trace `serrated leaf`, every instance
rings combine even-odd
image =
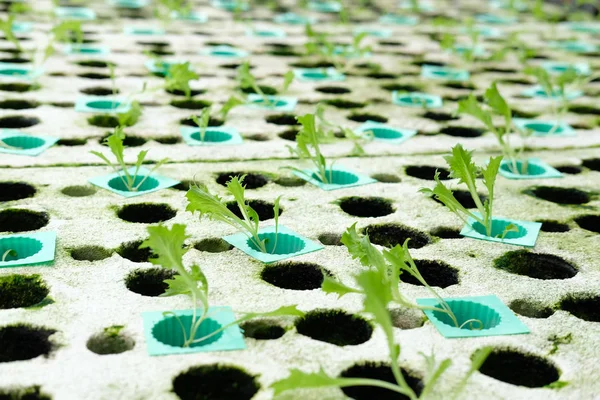
[[[333,293],[338,295],[338,299],[345,295],[351,293],[362,293],[361,291],[347,286],[335,279],[326,275],[325,274],[321,287],[322,291],[328,294]]]
[[[166,279],[164,282],[168,285],[167,289],[159,296],[161,297],[167,297],[179,295],[186,295],[191,296],[192,290],[183,276],[177,275],[170,279]]]
[[[152,264],[159,265],[168,269],[174,269],[181,274],[181,270],[184,270],[183,261],[183,257],[187,250],[184,246],[184,242],[189,237],[185,232],[185,225],[181,224],[174,224],[171,229],[163,225],[149,226],[147,229],[150,236],[140,246],[140,248],[150,248],[157,257],[148,259]]]
[[[315,373],[309,373],[296,369],[291,369],[288,377],[273,383],[269,386],[274,390],[274,395],[277,395],[286,391],[300,389],[334,387],[340,387],[345,378],[333,378],[327,375],[321,366],[319,371]]]
[[[487,89],[485,93],[485,98],[490,107],[497,113],[504,116],[507,129],[511,124],[512,117],[512,113],[510,108],[500,93],[497,88],[496,83],[493,83],[490,88]]]
[[[482,108],[474,96],[470,95],[467,99],[459,101],[458,106],[459,104],[458,113],[461,114],[467,114],[472,116],[480,121],[485,125],[488,130],[493,131],[495,130],[492,120],[491,115]]]

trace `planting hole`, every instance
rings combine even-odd
[[[491,235],[488,237],[500,238],[504,235],[503,239],[515,239],[523,237],[527,235],[527,229],[520,225],[513,222],[500,220],[493,220],[492,222]],[[474,222],[471,227],[478,233],[484,236],[488,236],[485,228],[482,224],[478,222]],[[505,234],[505,230],[511,224],[515,226],[519,231],[510,231]]]
[[[255,210],[258,215],[260,221],[264,221],[269,220],[274,218],[274,212],[273,210],[274,204],[261,200],[247,200],[246,202],[249,206]],[[237,216],[242,219],[244,219],[236,201],[231,201],[226,204],[227,208]],[[279,212],[281,216],[284,210],[280,208]]]
[[[33,101],[18,99],[14,99],[10,100],[6,100],[0,101],[0,108],[5,109],[11,109],[15,110],[30,109],[38,107],[40,103]]]
[[[361,108],[366,106],[366,104],[361,102],[356,102],[337,98],[339,99],[333,99],[325,100],[324,103],[339,109],[348,109]]]
[[[548,385],[558,380],[560,375],[558,369],[549,361],[539,356],[523,353],[519,351],[510,349],[495,349],[488,357],[482,365],[478,372],[504,382],[519,386],[534,388]]]
[[[156,258],[156,255],[153,254],[149,248],[145,248],[141,249],[138,247],[142,244],[143,240],[141,240],[122,243],[116,251],[120,256],[129,260],[133,262],[139,263],[144,262],[148,262],[149,258]]]
[[[271,115],[266,117],[266,122],[271,124],[280,125],[289,125],[293,126],[295,125],[299,125],[297,121],[296,120],[296,116],[292,114],[279,114],[275,115]]]
[[[85,88],[80,90],[81,93],[89,95],[98,96],[107,96],[120,93],[120,89],[115,89],[115,90],[114,94],[112,88],[104,87],[88,87],[90,88]]]
[[[428,119],[435,121],[441,122],[454,120],[458,120],[460,118],[449,113],[441,112],[426,111],[422,116],[423,118]]]
[[[292,235],[281,233],[276,234],[274,233],[263,233],[258,235],[259,239],[265,242],[266,253],[279,255],[292,254],[302,251],[306,245],[306,242],[300,237]],[[246,243],[251,249],[262,253],[259,247],[249,238]]]
[[[408,227],[404,225],[392,223],[384,223],[386,224],[370,225],[364,228],[363,232],[369,236],[371,243],[390,248],[394,247],[398,245],[402,246],[407,239],[410,239],[408,243],[408,248],[420,248],[431,243],[431,238],[426,234],[413,228]]]
[[[36,191],[35,187],[23,182],[0,182],[0,202],[14,201],[32,197],[35,195]]]
[[[350,215],[358,217],[379,217],[391,214],[395,211],[391,201],[380,197],[365,197],[351,196],[339,200],[340,208],[345,212]]]
[[[87,138],[73,138],[69,139],[62,139],[58,140],[56,144],[60,146],[65,146],[69,147],[80,146],[87,144]]]
[[[141,192],[148,191],[155,189],[159,184],[158,180],[151,177],[147,177],[142,175],[139,175],[135,177],[132,186],[138,189],[133,191]],[[108,186],[114,190],[126,192],[131,192],[121,177],[115,177],[108,182]]]
[[[39,124],[41,121],[37,117],[19,116],[8,116],[0,118],[0,128],[17,129],[30,127]],[[7,139],[3,140],[7,143]]]
[[[581,167],[572,165],[566,165],[564,166],[559,166],[553,167],[561,173],[573,175],[580,174],[583,170]]]
[[[124,206],[117,212],[117,216],[122,220],[135,223],[156,223],[169,220],[175,217],[176,211],[167,204],[165,203],[158,204],[146,203],[141,203],[139,204],[129,204]]]
[[[244,337],[251,338],[258,340],[271,340],[280,338],[285,334],[286,330],[277,321],[266,319],[260,319],[243,322],[240,327],[243,331]]]
[[[0,309],[9,309],[27,307],[33,306],[39,303],[47,297],[49,293],[49,288],[41,277],[37,274],[29,275],[12,274],[8,275],[0,276]]]
[[[351,114],[346,118],[352,121],[359,122],[363,122],[372,121],[380,123],[384,123],[389,122],[387,118],[379,115],[366,113],[362,113],[358,114]]]
[[[279,137],[285,140],[291,141],[295,142],[297,134],[299,133],[299,130],[294,128],[292,128],[278,134]]]
[[[546,168],[540,165],[534,164],[528,164],[527,167],[526,176],[534,176],[541,175],[546,173]],[[510,163],[505,164],[501,165],[500,169],[506,172],[511,173],[515,173],[511,170]],[[517,170],[520,171],[522,170],[522,162],[518,161],[516,163]]]
[[[324,274],[330,274],[317,264],[304,262],[287,262],[265,266],[261,273],[261,278],[265,281],[273,285],[283,289],[298,290],[308,290],[319,289],[324,279]]]
[[[368,341],[371,337],[373,329],[369,322],[360,316],[348,313],[342,310],[314,310],[307,313],[296,321],[296,326],[298,333],[319,341],[330,343],[338,346],[357,345]]]
[[[592,169],[590,170],[600,171],[600,158],[593,158],[591,159],[587,159],[582,161],[582,165],[587,168]]]
[[[26,136],[13,136],[2,139],[3,143],[9,146],[14,147],[20,150],[28,150],[38,148],[45,144],[45,140],[36,137]]]
[[[600,296],[592,294],[581,293],[583,294],[570,294],[561,300],[559,307],[560,309],[568,312],[580,319],[593,322],[600,322]]]
[[[200,241],[195,244],[194,247],[197,250],[212,253],[219,253],[229,251],[234,247],[224,240],[220,238],[208,238]]]
[[[439,171],[439,180],[450,180],[450,171],[447,169],[442,167],[426,166],[412,166],[407,166],[405,169],[405,173],[409,176],[425,180],[434,180],[434,178],[436,171]]]
[[[397,385],[392,368],[387,364],[378,362],[362,361],[344,370],[340,375],[344,378],[352,378],[373,379],[386,382],[392,385]],[[409,397],[384,388],[369,386],[349,386],[341,389],[345,395],[356,400],[408,400]],[[413,373],[402,368],[401,373],[409,387],[419,396],[423,388],[423,383],[421,379],[417,377]]]
[[[590,200],[590,195],[586,192],[582,191],[578,189],[546,186],[540,186],[524,192],[530,194],[537,198],[559,204],[571,204],[571,205],[588,203]]]
[[[583,229],[593,232],[600,233],[600,215],[583,215],[575,218],[575,222]]]
[[[8,209],[6,210],[0,211],[0,232],[23,232],[37,230],[45,226],[49,223],[49,215],[44,212],[39,212],[21,209]]]
[[[394,174],[384,173],[378,173],[371,175],[371,178],[383,183],[396,183],[401,182],[401,180],[398,176]]]
[[[2,83],[4,84],[0,84],[0,91],[23,93],[29,91],[39,89],[39,85],[34,85],[22,83]]]
[[[231,140],[232,136],[231,134],[215,129],[206,129],[204,133],[204,138],[201,138],[200,132],[195,132],[190,136],[194,140],[199,141],[210,142],[223,142]]]
[[[448,300],[447,303],[454,314],[458,324],[462,329],[471,330],[485,330],[493,328],[497,326],[501,323],[501,316],[494,310],[486,305],[470,301],[456,300]],[[434,311],[433,314],[440,322],[452,327],[456,327],[453,320],[447,313],[439,311]],[[441,304],[437,304],[435,308],[441,308]],[[475,319],[479,321],[466,322]]]
[[[448,227],[440,227],[433,229],[430,233],[434,236],[438,237],[442,239],[462,239],[465,237],[461,235],[460,234],[460,230],[454,228]]]
[[[91,73],[86,73],[78,74],[79,77],[88,79],[99,80],[110,79],[110,75],[100,73],[90,72]]]
[[[319,87],[315,88],[315,91],[328,94],[346,94],[351,92],[351,90],[347,88],[343,87],[335,86],[322,86],[324,87]]]
[[[117,117],[109,115],[95,115],[88,118],[87,121],[90,125],[98,127],[107,128],[114,128],[119,126],[119,121]]]
[[[165,317],[154,325],[152,329],[152,334],[156,340],[164,344],[175,347],[183,347],[185,339],[181,324],[186,327],[192,326],[192,315],[182,315],[177,318],[173,317]],[[197,331],[196,338],[197,340],[214,332],[222,327],[217,321],[207,317],[202,323]],[[223,330],[206,339],[189,345],[190,348],[201,347],[218,341],[223,335]]]
[[[146,143],[148,141],[144,138],[139,136],[131,135],[127,135],[123,141],[123,145],[126,147],[138,147]],[[99,143],[104,146],[108,147],[107,141],[111,134],[106,134],[101,138],[99,139]]]
[[[47,356],[53,349],[53,345],[48,338],[55,333],[55,330],[21,324],[12,325],[0,327],[0,363],[26,360],[33,359],[40,356]]]
[[[70,255],[74,260],[83,261],[99,261],[108,258],[112,255],[112,250],[106,249],[100,246],[94,245],[87,245],[89,246],[84,246],[71,250]]]
[[[125,285],[127,289],[142,296],[155,297],[162,295],[167,289],[169,285],[163,281],[171,279],[175,276],[175,271],[157,267],[147,269],[137,269],[130,272],[125,278]]]
[[[120,332],[116,334],[105,332],[107,331],[102,331],[91,336],[87,341],[86,346],[89,350],[98,355],[119,354],[133,349],[135,345],[135,341],[127,335]]]
[[[536,222],[542,223],[541,230],[541,231],[546,232],[567,232],[571,229],[570,228],[568,224],[553,220],[539,220]]]
[[[96,193],[97,190],[94,187],[90,186],[69,186],[64,188],[60,191],[65,195],[71,197],[83,197],[90,196]]]
[[[445,288],[459,283],[459,272],[457,269],[442,261],[430,260],[414,260],[416,266],[424,279],[430,286],[435,287]],[[407,272],[402,272],[400,275],[400,280],[408,284],[423,286],[415,277]]]
[[[523,299],[517,299],[509,303],[509,308],[516,313],[523,316],[531,318],[539,318],[544,319],[549,317],[554,314],[554,310],[551,308],[544,305],[540,302],[535,300]]]
[[[220,173],[217,177],[216,182],[221,185],[226,186],[226,183],[234,177],[240,178],[241,176],[246,175],[243,184],[246,189],[256,189],[264,186],[268,183],[269,179],[265,176],[260,174],[253,173],[239,172],[226,172],[224,173]]]
[[[578,272],[577,268],[572,264],[560,257],[551,254],[537,253],[533,253],[528,250],[518,250],[514,251],[510,251],[498,258],[494,260],[494,267],[516,274],[528,276],[532,278],[547,280],[552,279],[568,279],[574,277]]]
[[[285,187],[297,187],[305,185],[307,182],[304,180],[300,178],[293,176],[279,176],[274,182],[279,185]]]
[[[201,100],[185,99],[179,99],[177,100],[172,100],[170,103],[171,106],[182,109],[201,110],[211,105],[212,103],[208,101]]]
[[[216,364],[206,365],[194,366],[176,376],[173,380],[173,392],[182,400],[215,400],[219,399],[226,400],[251,400],[261,387],[254,376],[249,374],[242,369],[234,366]]]
[[[471,128],[465,127],[452,126],[448,126],[441,129],[439,133],[445,134],[450,136],[459,137],[473,138],[478,137],[483,135],[484,131],[480,129]]]
[[[322,244],[330,246],[341,246],[343,245],[341,241],[341,236],[340,234],[332,233],[323,233],[318,236],[318,239]]]

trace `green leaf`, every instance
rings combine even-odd
[[[123,113],[117,114],[118,121],[120,127],[129,127],[135,125],[141,116],[142,114],[142,107],[138,101],[132,101],[129,111]]]
[[[480,106],[475,97],[471,94],[468,98],[464,100],[460,100],[458,104],[459,105],[458,112],[460,114],[467,114],[472,116],[480,121],[485,125],[487,129],[493,132],[495,131],[494,124],[493,126],[491,115]]]
[[[284,80],[281,93],[285,93],[288,90],[295,77],[295,76],[294,72],[290,70],[284,76]]]
[[[226,120],[229,113],[232,109],[238,106],[245,104],[245,101],[234,95],[233,95],[229,97],[229,98],[223,105],[219,112],[218,112],[220,116],[223,120]]]
[[[359,287],[361,287],[365,295],[363,302],[363,309],[365,313],[371,314],[378,325],[382,328],[389,340],[393,341],[393,324],[387,307],[392,298],[390,287],[386,282],[385,272],[375,269],[371,269],[359,273],[355,278]]]
[[[347,286],[335,279],[324,274],[324,277],[321,288],[323,292],[327,294],[334,293],[338,295],[338,299],[345,295],[351,293],[362,293],[361,291]]]
[[[148,259],[152,264],[159,265],[168,269],[173,269],[180,273],[184,269],[183,262],[183,257],[187,250],[184,246],[185,240],[190,237],[185,232],[185,225],[181,224],[174,224],[171,229],[163,225],[151,226],[147,228],[149,236],[140,246],[140,249],[145,248],[150,248],[157,257]]]
[[[174,275],[173,278],[164,280],[164,281],[168,286],[166,290],[159,296],[162,297],[167,297],[179,295],[186,295],[191,296],[192,290],[188,284],[187,280],[183,276],[179,275]]]
[[[199,75],[191,69],[189,61],[184,63],[178,63],[170,65],[169,69],[165,77],[165,86],[167,90],[178,90],[183,91],[188,99],[191,97],[191,91],[190,82],[199,79]]]
[[[111,337],[117,337],[119,334],[125,327],[124,325],[114,325],[103,329],[105,335]]]
[[[471,359],[471,365],[468,371],[453,391],[453,398],[457,398],[457,397],[464,389],[469,379],[474,372],[478,371],[486,360],[493,350],[493,347],[489,346],[486,346],[475,351]]]
[[[286,391],[300,389],[332,387],[338,387],[342,385],[344,381],[344,378],[333,378],[327,375],[321,366],[319,371],[315,373],[310,373],[304,372],[298,369],[291,369],[288,377],[273,383],[270,386],[274,391],[275,396]]]
[[[504,116],[507,130],[508,130],[511,124],[512,118],[512,113],[510,108],[500,93],[497,88],[496,83],[493,83],[491,87],[486,90],[485,95],[486,100],[492,109],[497,113]]]
[[[282,306],[275,310],[267,312],[257,313],[248,313],[244,314],[243,320],[247,320],[258,317],[266,317],[287,316],[302,317],[306,314],[302,311],[297,309],[296,304],[291,306]]]
[[[569,385],[570,383],[566,381],[556,381],[544,386],[544,388],[555,389],[559,390]]]

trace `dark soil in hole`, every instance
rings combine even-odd
[[[363,229],[365,234],[369,235],[371,243],[377,244],[386,247],[391,248],[397,245],[401,245],[402,246],[406,239],[410,239],[408,243],[408,248],[421,248],[431,243],[431,238],[425,233],[409,227],[400,224],[390,223],[384,223],[386,224],[370,225]]]
[[[139,136],[127,135],[123,141],[123,145],[126,147],[138,147],[146,143],[148,141],[144,138]],[[106,141],[111,134],[107,134],[98,140],[101,145],[107,146]]]
[[[224,125],[224,121],[220,119],[211,117],[209,119],[208,126],[211,127],[216,127]],[[197,124],[190,118],[184,118],[179,121],[181,125],[197,128]],[[201,115],[198,115],[197,118],[200,119]]]
[[[170,105],[174,107],[183,109],[200,110],[205,108],[211,105],[212,103],[208,101],[201,100],[185,99],[179,100],[171,100]]]
[[[366,106],[366,104],[361,102],[357,102],[336,98],[338,99],[333,99],[325,100],[324,103],[340,109],[349,109],[362,108]]]
[[[544,319],[549,317],[554,314],[554,310],[551,308],[544,305],[540,302],[534,300],[522,299],[513,300],[509,305],[509,308],[516,313],[523,316],[531,318],[539,318]]]
[[[219,253],[228,251],[234,248],[233,246],[224,240],[220,238],[208,238],[200,241],[194,244],[194,248],[197,250],[212,253]]]
[[[57,143],[57,145],[62,146],[72,147],[75,146],[82,146],[86,144],[87,142],[87,138],[73,138],[71,139],[60,139]]]
[[[484,130],[472,128],[452,126],[448,126],[441,129],[440,133],[456,137],[461,137],[472,138],[481,136],[484,134]]]
[[[530,112],[525,111],[516,109],[513,108],[511,113],[514,118],[534,118],[538,116],[539,115],[538,113]]]
[[[446,121],[457,120],[460,118],[449,113],[441,112],[426,111],[422,116],[424,118],[436,121]]]
[[[249,374],[243,369],[233,366],[214,364],[196,366],[192,367],[176,376],[173,380],[173,392],[182,400],[250,400],[260,390],[260,385],[257,381],[255,376]]]
[[[279,185],[285,187],[295,187],[304,186],[307,182],[304,180],[300,178],[293,176],[279,176],[274,182]]]
[[[120,256],[129,260],[136,263],[147,262],[151,258],[156,258],[157,256],[151,252],[150,248],[146,248],[140,249],[139,247],[143,242],[142,240],[133,241],[122,243],[116,251]]]
[[[51,396],[44,394],[41,390],[40,386],[31,386],[26,388],[12,389],[0,389],[0,399],[5,400],[52,400]]]
[[[294,128],[292,128],[278,134],[279,137],[285,140],[291,141],[295,141],[296,137],[299,132],[299,130]]]
[[[453,228],[449,227],[438,227],[431,231],[430,234],[434,236],[438,237],[442,239],[460,239],[465,238],[461,235],[460,234],[460,230],[458,229]]]
[[[265,221],[274,218],[274,213],[273,208],[274,204],[261,200],[248,200],[247,204],[255,210],[259,217],[260,221]],[[237,216],[243,219],[243,217],[236,201],[231,201],[226,204],[228,209],[233,212]],[[283,213],[283,209],[280,208],[280,215]]]
[[[258,133],[256,134],[244,135],[244,138],[251,141],[262,142],[269,141],[270,139],[269,135],[263,134]]]
[[[50,219],[49,214],[45,212],[39,212],[22,209],[8,209],[0,211],[0,232],[23,232],[32,231],[40,229],[48,224]]]
[[[343,245],[341,241],[341,234],[331,233],[323,233],[318,236],[318,240],[324,245],[331,246],[341,246]]]
[[[34,101],[16,99],[12,99],[10,100],[6,100],[0,101],[0,108],[5,109],[12,109],[17,110],[37,108],[40,104]]]
[[[366,77],[379,80],[380,79],[394,79],[398,78],[398,75],[389,73],[376,72],[373,72],[365,74],[365,78]]]
[[[576,114],[591,115],[600,115],[600,108],[594,107],[595,106],[583,105],[573,104],[568,107],[568,110]]]
[[[276,115],[271,115],[266,117],[266,122],[269,123],[277,125],[299,125],[299,124],[296,120],[296,116],[292,114],[278,114]]]
[[[379,115],[366,113],[353,113],[348,116],[347,119],[357,122],[361,122],[372,121],[381,123],[385,123],[389,120],[387,118]]]
[[[441,85],[448,88],[456,89],[469,90],[473,90],[476,88],[473,84],[465,82],[448,82]]]
[[[302,54],[296,51],[295,51],[291,48],[281,48],[277,49],[274,49],[267,52],[267,54],[275,56],[286,57],[300,57],[303,55]]]
[[[0,84],[0,91],[12,92],[16,92],[21,93],[25,92],[39,89],[40,87],[39,85],[35,85],[22,83],[4,83]]]
[[[88,124],[98,127],[107,128],[114,128],[119,126],[119,122],[118,118],[110,115],[94,115],[87,119]]]
[[[169,42],[159,41],[138,41],[135,43],[142,46],[161,47],[165,47],[170,46],[170,43]]]
[[[397,385],[397,383],[391,368],[388,364],[377,362],[371,362],[367,361],[358,363],[344,370],[340,375],[344,378],[354,378],[373,379],[382,381]],[[387,389],[370,386],[350,386],[341,388],[345,395],[352,399],[359,400],[402,400],[409,399],[409,397]],[[423,388],[423,382],[411,372],[401,368],[401,373],[409,387],[419,396]]]
[[[476,208],[475,202],[470,193],[470,192],[463,190],[453,190],[452,192],[457,201],[464,207],[468,209]],[[486,199],[487,201],[487,196],[479,194],[479,198],[483,204]],[[432,197],[433,200],[441,204],[443,204],[442,202],[434,197]]]
[[[600,322],[600,296],[588,293],[587,294],[581,293],[583,294],[570,294],[561,300],[559,307],[560,309],[568,312],[580,319],[593,322]]]
[[[600,171],[600,158],[593,158],[591,159],[587,159],[582,161],[582,165],[587,168],[592,169],[590,170]]]
[[[0,327],[0,363],[33,359],[40,356],[47,356],[53,349],[54,345],[50,342],[49,337],[56,332],[55,330],[22,324],[15,324],[6,326]]]
[[[111,88],[103,87],[88,87],[90,88],[85,88],[80,90],[81,93],[89,95],[98,96],[106,96],[113,95],[113,92]],[[120,92],[118,88],[115,93],[117,94]]]
[[[155,137],[153,140],[161,144],[168,145],[172,145],[180,143],[182,141],[181,137],[177,136],[165,136],[161,137]]]
[[[167,89],[166,92],[172,95],[181,96],[186,96],[186,95],[185,91],[180,90],[176,89]],[[192,97],[201,94],[206,93],[206,90],[202,90],[190,89],[190,94]]]
[[[351,314],[341,310],[333,309],[335,310],[314,310],[307,313],[296,321],[297,332],[313,339],[329,343],[340,346],[353,345],[357,345],[368,341],[371,337],[373,329],[369,322],[360,316]]]
[[[253,320],[242,323],[240,327],[243,331],[244,336],[248,338],[252,338],[258,340],[270,340],[277,339],[283,336],[286,332],[285,328],[280,325],[275,321],[271,320],[261,319],[263,320]]]
[[[593,232],[600,233],[600,215],[583,215],[575,218],[575,222],[582,228],[589,231]]]
[[[385,41],[379,41],[378,43],[383,46],[402,46],[406,45],[402,42],[396,41],[383,40]]]
[[[396,183],[401,182],[401,180],[398,176],[394,174],[384,173],[377,173],[372,175],[371,176],[371,177],[379,182],[386,183]]]
[[[0,118],[0,128],[5,128],[14,129],[25,128],[33,126],[39,124],[41,121],[37,117],[19,116],[8,116]]]
[[[32,197],[36,194],[36,190],[33,186],[23,182],[0,182],[0,202],[12,201],[19,200]]]
[[[558,166],[554,168],[563,173],[573,175],[579,174],[584,170],[580,167],[571,165],[568,165],[564,166]]]
[[[483,72],[495,73],[506,74],[515,74],[519,72],[515,69],[509,68],[491,67],[487,67],[482,69]]]
[[[36,274],[32,275],[11,274],[9,275],[0,276],[0,309],[8,309],[25,307],[29,307],[38,304],[47,297],[49,293],[49,289],[41,276]]]
[[[84,73],[76,75],[82,78],[92,79],[95,80],[99,80],[110,79],[110,75],[100,73],[92,72],[87,72],[89,73]]]
[[[531,85],[532,83],[529,79],[521,78],[505,78],[507,79],[502,79],[498,80],[498,82],[507,84],[522,85]]]
[[[590,201],[590,195],[586,192],[573,188],[566,188],[546,186],[540,186],[526,191],[524,192],[538,198],[558,204],[584,204]]]
[[[113,63],[97,60],[82,60],[84,61],[80,61],[76,62],[77,65],[85,67],[98,68],[107,68],[111,65],[115,66],[115,64]]]
[[[98,355],[120,354],[133,349],[135,345],[135,341],[128,336],[120,332],[118,334],[102,331],[91,336],[86,343],[87,349]]]
[[[553,220],[538,220],[537,222],[543,223],[542,224],[541,231],[546,232],[567,232],[571,229],[568,225],[568,224]]]
[[[187,191],[192,187],[196,184],[195,183],[194,181],[186,180],[182,180],[180,183],[170,188],[172,189],[182,191]]]
[[[446,66],[446,63],[442,62],[427,60],[429,61],[421,60],[417,60],[411,63],[413,65],[422,67],[424,65],[429,65],[442,67]]]
[[[578,272],[577,268],[571,263],[556,255],[541,253],[533,253],[528,250],[518,250],[514,251],[510,251],[493,261],[496,268],[504,270],[511,273],[528,276],[532,278],[548,280],[551,279],[566,279],[574,277]]]
[[[14,57],[10,58],[1,58],[0,61],[1,63],[5,63],[20,64],[30,63],[31,61],[30,59],[19,57]]]
[[[311,290],[320,288],[324,278],[324,273],[328,274],[322,267],[317,264],[304,262],[284,262],[265,266],[261,273],[261,278],[265,281],[273,285],[283,289],[298,290]]]
[[[112,255],[112,250],[106,249],[100,246],[94,245],[87,245],[89,246],[84,246],[71,250],[70,254],[73,259],[80,261],[99,261],[108,258]]]
[[[423,313],[419,310],[404,308],[400,307],[398,308],[388,309],[389,314],[391,318],[393,326],[397,328],[405,330],[418,328],[424,325],[425,319]]]
[[[217,176],[216,182],[221,185],[226,186],[226,183],[232,179],[230,178],[237,177],[241,178],[241,176],[246,175],[242,183],[246,189],[256,189],[265,186],[270,180],[265,176],[260,174],[243,172],[225,172],[221,173]]]
[[[338,86],[322,86],[324,87],[319,87],[315,88],[315,91],[322,93],[331,94],[344,94],[351,93],[351,90],[347,88]]]
[[[395,211],[391,201],[380,197],[365,197],[351,196],[339,200],[339,207],[345,212],[350,215],[358,217],[379,217],[391,214]]]
[[[424,165],[422,166],[416,166],[407,166],[405,169],[405,173],[409,176],[425,180],[434,180],[435,173],[438,171],[440,180],[450,180],[450,171],[443,167],[437,167]]]
[[[421,90],[421,87],[414,85],[410,84],[392,83],[388,83],[390,84],[385,84],[381,85],[381,88],[385,90],[391,91],[406,92],[417,92]]]
[[[434,286],[443,288],[460,283],[459,282],[459,270],[442,261],[430,260],[414,260],[416,266],[424,279],[430,286]],[[408,273],[404,272],[400,276],[401,281],[411,284],[422,286],[422,285],[418,280]]]
[[[220,65],[220,68],[229,69],[237,69],[242,65],[239,63],[227,63],[229,64],[224,64]],[[256,66],[250,65],[250,69],[254,69],[255,67]]]
[[[174,52],[163,48],[151,48],[147,51],[151,54],[155,56],[163,57],[164,56],[170,56],[175,54]]]
[[[175,271],[157,267],[146,269],[136,269],[130,272],[125,278],[125,285],[128,290],[143,296],[156,297],[162,295],[167,289],[169,285],[163,281],[171,279],[175,276]]]
[[[516,350],[506,349],[495,349],[488,357],[482,365],[479,371],[486,375],[501,381],[515,385],[528,387],[532,388],[545,386],[559,379],[559,371],[551,362],[539,356],[522,353]]]
[[[296,68],[304,68],[308,69],[317,68],[327,68],[336,67],[333,63],[325,61],[300,61],[293,63],[289,64],[291,67]]]
[[[166,221],[174,218],[176,214],[176,210],[172,209],[168,204],[164,203],[159,204],[145,203],[140,203],[138,204],[129,204],[124,206],[117,212],[117,216],[122,220],[134,223],[156,223]]]
[[[277,90],[273,87],[269,86],[258,85],[259,89],[266,95],[275,95],[277,94]],[[241,88],[241,91],[247,94],[256,94],[257,92],[251,87],[243,87],[245,88]]]
[[[70,197],[83,197],[90,196],[96,193],[97,190],[94,187],[90,186],[69,186],[62,189],[61,192],[63,194]]]

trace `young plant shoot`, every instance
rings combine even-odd
[[[8,249],[3,253],[0,261],[3,262],[5,262],[7,258],[7,257],[11,256],[12,257],[17,257],[18,255],[17,251],[13,249]]]
[[[419,191],[429,196],[433,196],[444,204],[448,209],[454,213],[467,225],[469,217],[482,225],[485,229],[486,236],[492,237],[492,224],[493,220],[492,215],[495,180],[502,160],[502,156],[491,157],[486,167],[477,167],[472,160],[472,152],[465,150],[461,144],[457,144],[452,150],[452,155],[444,157],[451,171],[450,177],[459,179],[458,183],[465,184],[477,208],[479,215],[465,208],[461,204],[455,197],[451,189],[447,188],[439,179],[439,172],[436,171],[435,178],[436,184],[433,189],[425,188],[421,188]],[[483,203],[479,196],[476,180],[480,173],[483,177],[483,182],[486,187],[488,193],[488,197]],[[506,232],[514,230],[517,227],[511,224],[505,230],[501,237],[505,236]]]
[[[460,327],[450,307],[425,281],[418,270],[408,250],[408,239],[403,246],[398,245],[392,249],[381,251],[371,244],[368,236],[361,236],[357,232],[354,224],[342,235],[342,242],[347,248],[353,259],[358,259],[363,266],[367,268],[355,276],[356,288],[348,287],[330,276],[325,276],[322,286],[323,292],[336,294],[340,297],[350,293],[363,295],[363,308],[362,312],[372,317],[373,322],[381,328],[387,339],[390,364],[395,381],[394,383],[377,379],[359,378],[331,378],[322,368],[316,373],[308,373],[293,368],[289,376],[271,385],[276,395],[288,390],[327,387],[371,386],[390,390],[412,400],[427,398],[441,376],[451,366],[451,360],[447,359],[436,365],[434,356],[425,356],[429,369],[424,381],[423,391],[418,395],[408,384],[399,365],[400,345],[395,342],[393,325],[388,306],[394,304],[406,307],[420,309],[430,308],[414,304],[399,291],[400,273],[408,273],[417,279],[438,299],[440,308],[435,308],[436,311],[447,313],[458,328],[467,325],[469,329],[479,329],[482,323],[478,320],[468,320]],[[472,361],[471,369],[453,390],[455,397],[462,390],[466,381],[483,363],[491,351],[492,347],[486,347],[476,353]]]
[[[354,35],[351,44],[347,45],[337,45],[329,40],[327,33],[318,33],[312,29],[311,25],[307,24],[305,30],[308,41],[305,45],[306,56],[318,56],[334,65],[335,69],[341,73],[348,70],[351,66],[350,60],[354,58],[357,59],[361,58],[367,54],[372,50],[370,46],[365,46],[362,44],[368,33],[364,32]]]
[[[199,79],[199,75],[190,68],[190,63],[188,62],[182,63],[170,64],[166,75],[165,76],[165,89],[170,90],[179,90],[185,94],[186,99],[191,99],[191,91],[190,82]]]
[[[266,95],[250,70],[250,64],[246,61],[237,69],[237,80],[240,88],[244,90],[251,90],[260,96],[263,104],[269,107],[273,106],[275,102],[270,96]],[[294,75],[293,71],[288,71],[284,76],[284,80],[280,89],[275,92],[281,94],[286,93],[294,79]]]
[[[185,197],[189,200],[185,211],[199,212],[201,218],[205,216],[210,219],[223,222],[246,234],[256,248],[265,253],[269,253],[268,246],[274,252],[277,247],[277,243],[280,202],[280,196],[275,200],[273,208],[275,225],[275,243],[271,246],[267,239],[261,239],[259,232],[259,226],[260,222],[258,214],[246,201],[245,196],[244,176],[239,177],[233,176],[226,184],[227,191],[234,197],[242,217],[239,217],[227,207],[226,203],[217,194],[212,194],[206,186],[201,184],[191,187]]]
[[[486,90],[484,97],[491,111],[486,110],[481,106],[472,94],[467,99],[459,101],[458,113],[470,115],[482,122],[488,130],[494,134],[501,148],[502,153],[505,159],[509,162],[508,167],[512,173],[524,175],[528,175],[528,164],[527,159],[523,157],[525,146],[525,140],[531,133],[532,131],[522,130],[512,123],[512,111],[494,83],[491,87]],[[492,118],[493,114],[500,114],[504,119],[504,125],[498,129],[493,123]],[[520,137],[520,144],[517,148],[511,141],[511,132],[516,132]]]
[[[177,319],[182,330],[184,340],[181,347],[188,347],[214,336],[232,326],[257,317],[288,316],[300,316],[305,315],[294,306],[284,306],[270,312],[262,313],[248,313],[231,323],[224,325],[212,332],[202,337],[198,337],[198,332],[203,322],[212,315],[209,310],[209,287],[207,278],[198,265],[193,264],[189,270],[184,266],[183,257],[188,250],[184,243],[189,237],[185,232],[185,225],[179,224],[174,224],[171,229],[161,225],[147,227],[149,238],[141,244],[139,248],[149,248],[158,257],[149,259],[151,263],[176,272],[172,279],[164,280],[168,287],[162,296],[186,295],[191,297],[193,310],[191,325],[187,327],[176,313],[171,311],[163,313],[164,317],[171,316]]]
[[[151,174],[169,160],[166,158],[156,163],[147,175],[143,176],[138,175],[141,167],[149,150],[143,150],[138,153],[135,165],[135,169],[133,174],[129,172],[124,159],[124,147],[123,143],[125,136],[122,127],[117,127],[111,135],[105,140],[116,161],[111,161],[108,157],[101,153],[96,151],[89,152],[98,157],[108,165],[113,171],[117,173],[128,191],[133,192],[137,192],[142,185],[151,175]]]
[[[200,130],[199,134],[200,138],[200,141],[204,142],[206,131],[210,121],[211,105],[202,110],[200,118],[194,115],[190,117]]]

